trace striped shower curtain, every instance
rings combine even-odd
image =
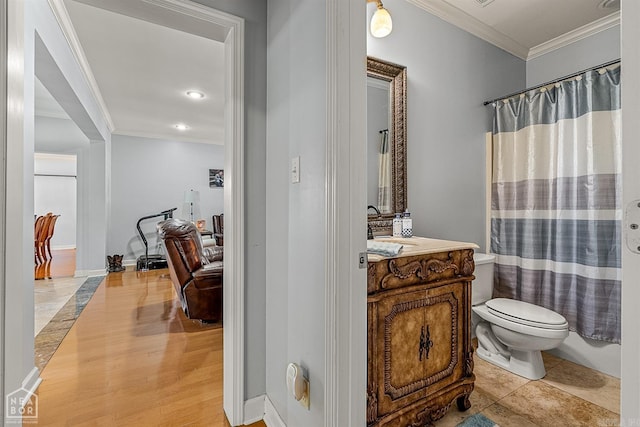
[[[569,322],[570,329],[587,338],[620,343],[621,245],[621,143],[620,66],[611,69],[591,70],[573,79],[496,103],[494,109],[491,238],[491,251],[496,254],[494,297],[506,297],[540,305],[561,313]]]
[[[381,213],[391,213],[391,157],[389,143],[389,131],[387,130],[380,131],[381,137],[379,153],[379,171],[378,176],[379,180],[378,185],[378,208]]]

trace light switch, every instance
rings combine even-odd
[[[301,157],[297,156],[291,159],[291,182],[294,183],[299,183],[300,181],[300,158]]]

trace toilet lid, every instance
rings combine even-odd
[[[489,310],[495,315],[514,322],[526,325],[550,329],[565,329],[568,325],[566,319],[561,315],[551,310],[532,304],[521,301],[503,298],[497,298],[485,302]]]

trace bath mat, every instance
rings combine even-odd
[[[498,425],[488,418],[481,414],[477,413],[467,418],[462,422],[457,425],[457,427],[499,427]]]

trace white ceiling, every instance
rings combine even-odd
[[[216,41],[70,0],[64,2],[76,33],[114,126],[113,133],[117,134],[186,141],[219,144],[224,144],[224,44]],[[199,90],[207,95],[201,100],[193,100],[185,95],[186,90]],[[179,131],[173,125],[183,123],[190,127],[185,131]]]
[[[224,144],[224,45],[199,29],[190,27],[190,31],[207,36],[202,37],[95,7],[84,3],[91,3],[114,9],[123,1],[63,0],[70,18],[109,114],[116,134],[208,143]],[[619,0],[405,0],[523,59],[530,59],[615,25],[619,24]],[[206,94],[206,99],[194,101],[183,94],[190,89],[200,90]],[[173,128],[178,123],[185,123],[190,127],[186,132]],[[41,103],[41,109],[50,108]]]
[[[525,60],[530,59],[618,24],[620,7],[619,0],[406,0],[409,2]]]

